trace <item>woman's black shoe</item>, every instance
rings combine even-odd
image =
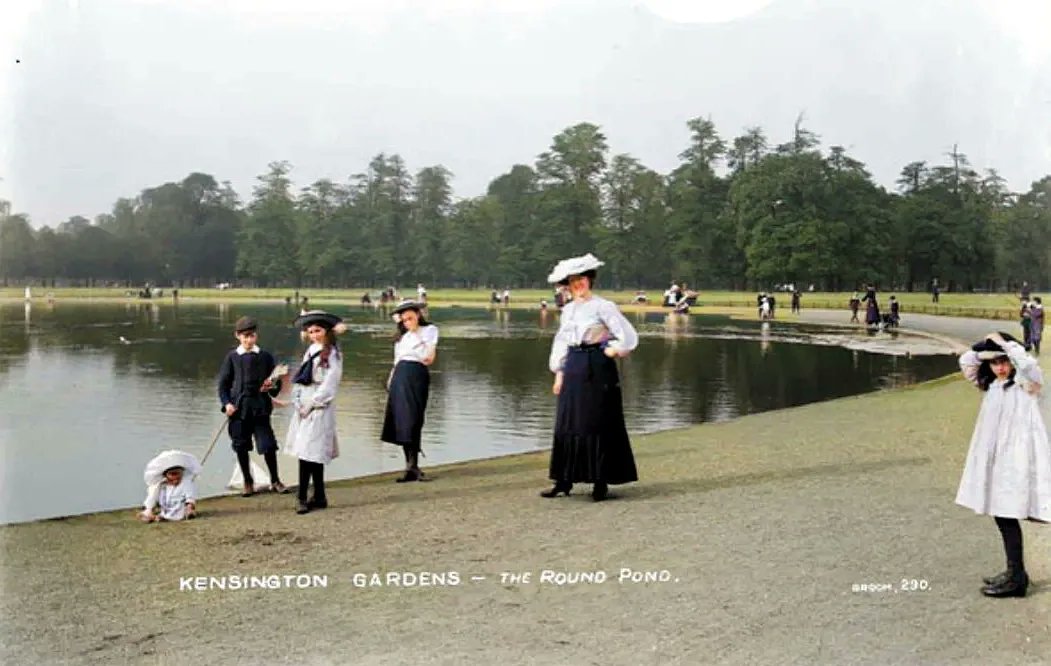
[[[418,481],[420,480],[421,473],[415,471],[409,470],[404,473],[404,475],[395,480],[398,483],[402,483]]]
[[[991,585],[982,589],[982,593],[986,596],[996,598],[1025,597],[1027,591],[1029,580],[1027,575],[1023,574],[1022,578],[1012,578],[999,585]]]
[[[310,511],[310,507],[308,504],[298,500],[296,508],[296,514],[305,514]]]
[[[988,586],[998,586],[1008,581],[1011,577],[1011,570],[1006,570],[993,576],[983,578],[983,582]]]
[[[540,497],[551,498],[555,498],[561,493],[569,497],[572,484],[558,482],[550,489],[540,493]]]
[[[592,492],[592,499],[597,502],[605,500],[608,496],[608,487],[606,483],[600,483],[595,483]]]

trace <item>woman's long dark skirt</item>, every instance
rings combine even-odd
[[[875,301],[871,300],[867,303],[866,314],[866,324],[872,326],[880,324],[880,315],[878,306]]]
[[[620,484],[638,481],[637,471],[625,424],[618,370],[614,360],[606,356],[598,346],[570,349],[565,362],[562,388],[558,397],[555,428],[549,475],[552,480],[570,482]]]
[[[420,451],[421,435],[429,393],[430,378],[428,368],[421,363],[410,361],[401,361],[396,365],[392,376],[380,440],[402,446],[412,451]]]

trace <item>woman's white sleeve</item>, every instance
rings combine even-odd
[[[959,362],[960,368],[965,378],[972,383],[977,384],[978,369],[981,363],[976,351],[968,350],[959,357]]]
[[[562,370],[564,362],[568,353],[568,349],[570,345],[570,327],[569,322],[563,319],[562,323],[552,342],[552,346],[549,358],[549,368],[553,374]]]
[[[1016,375],[1020,376],[1029,382],[1042,385],[1043,383],[1042,372],[1036,359],[1026,352],[1023,346],[1019,343],[1007,341],[1004,348],[1010,360],[1016,371]]]
[[[425,356],[434,352],[439,340],[439,331],[437,326],[431,325],[424,328],[422,338],[426,348]]]
[[[185,502],[190,503],[195,503],[197,498],[195,483],[192,479],[187,479],[185,482],[185,486],[184,490],[185,494]]]
[[[608,346],[620,352],[630,352],[638,346],[638,334],[632,325],[619,310],[614,303],[606,301],[600,311],[600,315],[606,326],[617,340],[610,342]]]
[[[333,350],[328,359],[328,367],[324,377],[312,399],[312,406],[316,408],[321,408],[325,407],[334,399],[340,383],[342,374],[342,353]]]

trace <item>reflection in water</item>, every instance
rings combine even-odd
[[[291,323],[299,311],[292,305],[167,302],[108,305],[64,301],[52,309],[0,304],[0,450],[5,456],[0,491],[0,523],[133,505],[141,500],[141,466],[160,449],[178,448],[202,455],[221,420],[214,378],[225,351],[234,345],[233,322],[246,313],[260,320],[260,345],[295,366],[304,347]],[[632,315],[642,338],[637,352],[620,362],[626,419],[632,432],[653,431],[878,389],[946,374],[956,367],[952,357],[898,357],[830,346],[843,335],[835,329],[733,321],[725,317],[655,313]],[[547,362],[551,338],[559,324],[559,312],[450,308],[430,313],[442,332],[438,363],[432,368],[432,391],[423,443],[429,465],[549,447],[554,405]],[[394,326],[383,308],[360,308],[355,304],[334,310],[346,317],[352,331],[341,339],[346,360],[337,413],[342,455],[329,468],[332,479],[400,469],[400,449],[378,442],[385,396],[384,383],[391,363]],[[219,492],[233,470],[234,458],[224,434],[199,480],[204,494]],[[273,421],[280,440],[287,429],[287,414],[279,410]],[[38,488],[73,488],[79,493],[40,493]],[[294,459],[279,455],[289,479]],[[98,475],[81,475],[86,468],[102,470]]]

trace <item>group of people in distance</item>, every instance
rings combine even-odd
[[[889,297],[889,313],[881,314],[877,298],[877,293],[875,285],[865,285],[865,296],[860,298],[858,292],[854,292],[848,304],[851,312],[850,323],[859,323],[858,312],[862,304],[866,303],[865,325],[869,327],[884,328],[893,328],[900,326],[900,304],[895,295]]]
[[[1001,535],[1007,563],[1005,571],[984,579],[983,595],[996,598],[1026,596],[1030,583],[1024,563],[1020,521],[1051,522],[1051,446],[1040,405],[1043,379],[1039,365],[1022,344],[1006,333],[991,333],[970,347],[958,349],[961,374],[984,394],[955,500],[958,504],[994,518]],[[624,417],[617,359],[628,355],[638,346],[638,334],[614,303],[593,293],[600,261],[590,254],[559,261],[547,279],[565,288],[570,299],[562,310],[559,328],[551,343],[548,365],[553,376],[552,393],[557,396],[548,476],[554,485],[540,493],[544,499],[570,495],[575,483],[592,483],[591,497],[597,502],[608,498],[610,486],[639,480]],[[222,409],[229,419],[228,432],[245,480],[243,495],[253,495],[255,487],[247,461],[253,442],[268,464],[272,491],[288,492],[276,474],[277,441],[269,420],[274,405],[293,408],[283,450],[299,459],[299,484],[295,507],[297,514],[327,508],[323,467],[339,454],[334,406],[343,371],[343,358],[336,338],[347,329],[338,315],[318,310],[303,312],[294,322],[308,345],[292,381],[291,400],[280,399],[286,376],[270,354],[258,346],[257,322],[245,316],[237,321],[235,333],[239,344],[224,357],[217,386]],[[403,301],[392,312],[397,326],[381,440],[403,447],[406,467],[398,482],[423,481],[418,459],[430,384],[429,367],[437,358],[438,328],[427,321],[425,308],[417,301]],[[191,454],[168,450],[149,462],[144,477],[149,488],[141,519],[151,522],[183,520],[197,515],[197,499],[193,481],[201,466]],[[875,289],[865,292],[871,308],[875,306]]]

